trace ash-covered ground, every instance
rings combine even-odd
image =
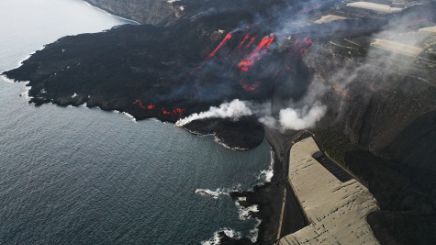
[[[18,68],[4,73],[11,79],[29,81],[31,102],[38,106],[44,103],[54,103],[61,106],[85,104],[90,107],[128,112],[138,120],[154,117],[164,121],[175,122],[193,132],[204,134],[214,134],[218,142],[235,149],[250,149],[260,144],[264,137],[264,126],[282,131],[315,128],[320,132],[334,132],[347,140],[345,145],[355,145],[361,151],[344,151],[342,157],[351,171],[368,183],[381,205],[382,213],[371,216],[369,221],[382,244],[406,244],[417,237],[424,237],[420,245],[435,239],[435,234],[419,228],[418,221],[436,229],[435,223],[430,220],[436,213],[436,185],[431,178],[435,173],[436,146],[434,115],[436,108],[436,34],[431,27],[436,26],[436,5],[433,1],[404,2],[353,3],[349,1],[285,1],[275,0],[189,1],[183,0],[171,3],[171,8],[161,10],[169,18],[143,21],[157,25],[120,26],[101,33],[64,37],[35,53]],[[389,217],[401,226],[393,228],[385,228]],[[419,197],[401,187],[407,181]],[[335,142],[335,137],[329,137],[325,142]],[[405,200],[407,205],[397,206]]]

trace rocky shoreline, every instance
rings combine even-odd
[[[394,55],[386,57],[377,53],[371,54],[374,38],[384,38],[426,48],[436,46],[431,37],[423,37],[417,30],[436,24],[436,4],[432,2],[412,4],[399,14],[369,16],[362,13],[354,13],[327,23],[315,23],[324,15],[340,14],[342,6],[338,1],[310,2],[305,5],[292,2],[272,1],[182,1],[176,3],[160,2],[149,10],[165,14],[152,20],[139,19],[141,23],[151,23],[155,25],[123,26],[101,33],[64,37],[35,53],[18,68],[4,73],[9,78],[18,81],[29,81],[31,102],[38,106],[47,103],[78,106],[97,107],[107,111],[115,110],[130,114],[137,120],[152,118],[173,123],[182,118],[236,99],[263,104],[269,103],[270,115],[277,118],[281,109],[294,106],[301,112],[316,100],[326,106],[325,116],[315,125],[318,132],[336,132],[323,141],[339,162],[366,181],[381,205],[382,211],[372,214],[369,218],[376,235],[383,244],[393,244],[397,236],[400,243],[409,244],[414,238],[425,244],[436,239],[422,226],[422,232],[416,229],[420,221],[429,227],[434,227],[436,184],[431,177],[436,171],[434,164],[436,157],[434,146],[436,99],[436,69],[431,65],[421,65],[422,57],[414,59],[396,59]],[[284,199],[292,199],[292,195],[283,196],[284,191],[293,194],[283,181],[290,147],[298,132],[279,133],[264,129],[255,115],[237,120],[216,118],[193,121],[183,127],[196,134],[216,136],[217,142],[233,149],[247,150],[258,146],[266,136],[275,152],[274,176],[271,182],[254,188],[254,192],[232,193],[233,198],[245,197],[245,201],[238,202],[243,206],[259,205],[260,211],[251,215],[262,220],[257,244],[269,244],[277,240],[277,224]],[[93,4],[116,14],[132,18],[132,10],[139,8],[130,1],[118,6],[110,1],[88,0]],[[295,231],[306,224],[294,199],[285,210],[288,218],[299,219],[295,227],[285,226],[279,235]],[[395,220],[395,229],[385,229],[387,219]],[[345,138],[346,150],[335,146]],[[232,242],[239,244],[251,244],[247,239]],[[279,9],[287,9],[282,15],[272,15]],[[283,27],[284,21],[290,25]]]
[[[258,227],[258,236],[257,241],[253,243],[250,238],[244,237],[239,239],[235,239],[226,235],[224,231],[217,233],[220,238],[221,244],[232,244],[239,245],[260,244],[264,245],[277,243],[278,239],[285,235],[298,231],[308,224],[301,206],[297,200],[287,180],[287,171],[282,171],[288,167],[287,157],[279,157],[282,152],[288,152],[292,145],[287,143],[311,136],[302,132],[290,132],[283,134],[275,130],[267,129],[266,137],[274,152],[273,161],[273,170],[274,174],[270,181],[260,185],[254,186],[252,191],[236,192],[231,192],[230,195],[241,206],[247,208],[257,204],[259,212],[250,212],[251,217],[261,221]],[[279,223],[283,216],[282,224]],[[285,205],[283,209],[282,205]]]

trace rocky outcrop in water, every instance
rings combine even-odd
[[[201,120],[195,120],[183,126],[184,128],[188,129],[191,133],[199,135],[213,135],[218,143],[224,144],[228,148],[239,150],[245,150],[254,148],[262,143],[264,139],[264,126],[254,118],[244,117],[237,120],[230,119],[212,118]]]

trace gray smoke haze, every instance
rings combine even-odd
[[[208,111],[194,114],[179,121],[179,125],[183,125],[194,120],[215,117],[236,119],[243,116],[256,115],[261,123],[269,127],[284,130],[288,129],[299,130],[315,127],[316,123],[326,114],[328,107],[321,102],[324,95],[334,89],[346,97],[352,83],[366,84],[369,88],[374,82],[378,82],[379,87],[371,87],[372,93],[383,87],[390,86],[388,77],[394,73],[408,74],[412,60],[407,60],[400,64],[393,62],[399,54],[392,53],[379,56],[375,47],[366,48],[367,55],[360,57],[348,57],[333,53],[330,59],[326,57],[316,57],[320,49],[328,50],[325,43],[315,43],[305,52],[312,53],[303,58],[306,65],[315,70],[315,76],[305,95],[298,101],[290,101],[277,113],[272,113],[271,103],[257,104],[247,101],[235,100],[229,103],[224,103],[217,107],[211,107]],[[421,18],[414,12],[397,18],[393,18],[384,30],[370,36],[371,42],[377,39],[388,39],[421,48],[428,41],[429,37],[421,34],[416,30],[411,30],[408,24]],[[275,13],[276,16],[280,14],[279,25],[265,27],[274,30],[272,35],[276,36],[277,43],[271,45],[271,49],[279,49],[285,42],[293,42],[290,33],[296,29],[295,19],[289,20],[289,14],[296,7],[302,9],[309,8],[321,1],[310,1],[301,6],[293,6]],[[357,43],[348,40],[348,44],[338,44],[334,42],[326,43],[335,47],[344,48],[354,52],[363,48]],[[339,30],[345,28],[341,21],[333,21],[328,28]],[[341,117],[342,106],[348,102],[339,102],[338,108],[332,108],[338,113],[338,117]],[[303,13],[297,19],[303,22],[308,19],[308,15]],[[324,72],[317,70],[321,66],[335,68]],[[353,90],[354,96],[359,95],[359,91]],[[322,64],[320,62],[327,62],[329,66]],[[432,41],[436,42],[435,36]],[[311,24],[314,26],[322,24]],[[259,18],[259,22],[264,21]]]

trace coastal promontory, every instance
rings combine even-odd
[[[104,32],[64,37],[36,52],[19,67],[4,73],[8,78],[20,81],[28,81],[30,102],[37,106],[52,103],[62,106],[85,104],[89,107],[126,112],[138,120],[153,118],[173,123],[190,116],[192,120],[182,126],[192,133],[215,136],[216,141],[232,149],[249,150],[259,145],[266,135],[275,153],[274,178],[267,186],[254,188],[266,199],[251,193],[246,200],[240,202],[242,206],[260,202],[266,212],[259,214],[270,225],[280,217],[276,208],[282,207],[282,200],[292,199],[292,189],[287,181],[287,165],[291,147],[304,135],[313,137],[321,150],[362,182],[376,199],[380,210],[371,213],[366,218],[376,238],[383,244],[407,244],[419,240],[419,244],[431,244],[435,239],[436,191],[435,143],[436,121],[436,3],[432,1],[378,1],[372,2],[249,0],[197,1],[142,1],[88,0],[91,4],[118,15],[135,20],[142,24],[118,26]],[[295,227],[278,232],[276,227],[261,227],[258,244],[272,243],[291,232]],[[228,106],[235,100],[240,101],[238,109]],[[240,193],[232,193],[232,197],[244,199]],[[284,213],[291,212],[287,208],[283,205]],[[308,223],[301,218],[300,226]],[[267,221],[268,214],[276,218]],[[290,221],[283,217],[281,223]],[[251,243],[245,239],[240,244]]]

